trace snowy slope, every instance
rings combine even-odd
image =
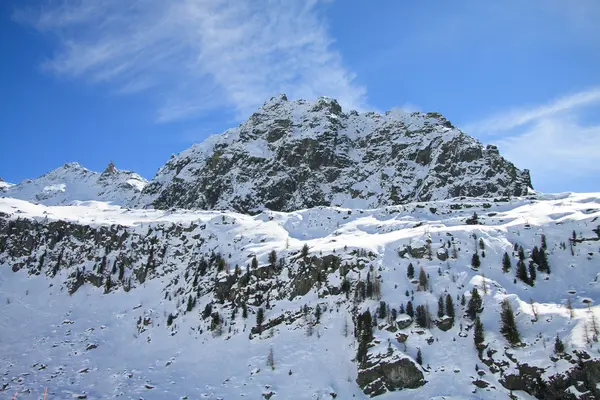
[[[531,186],[528,170],[521,171],[499,154],[495,146],[484,147],[476,140],[457,129],[438,113],[408,113],[397,111],[380,114],[372,112],[343,111],[335,100],[324,97],[312,102],[302,100],[290,101],[282,95],[268,101],[244,123],[219,135],[215,135],[171,158],[144,189],[140,198],[131,205],[159,208],[218,209],[242,212],[256,212],[264,209],[288,211],[317,206],[339,206],[355,208],[372,208],[415,201],[446,199],[461,196],[517,196],[527,194]]]
[[[525,364],[541,369],[540,378],[549,383],[552,377],[597,362],[599,346],[593,339],[593,321],[600,298],[599,268],[600,246],[600,194],[540,195],[506,201],[481,198],[423,202],[370,210],[334,208],[315,208],[286,213],[268,211],[254,216],[226,212],[131,210],[100,202],[81,202],[69,207],[50,207],[13,199],[0,199],[0,382],[11,397],[18,390],[20,399],[38,399],[46,386],[52,400],[85,394],[88,399],[123,398],[162,399],[166,398],[213,399],[262,398],[295,399],[368,398],[357,384],[356,341],[353,334],[357,314],[369,308],[374,313],[382,300],[396,311],[410,299],[416,305],[429,305],[435,318],[438,296],[449,294],[455,299],[456,321],[449,330],[418,328],[415,323],[394,332],[386,318],[378,319],[368,359],[388,363],[405,358],[413,367],[418,348],[423,352],[423,367],[415,366],[426,382],[422,387],[381,394],[381,399],[506,399],[512,384],[532,392],[536,391],[515,372]],[[523,246],[528,257],[533,246],[540,246],[542,232],[546,236],[551,273],[538,272],[534,287],[515,279],[515,243]],[[474,345],[472,324],[459,300],[464,293],[468,300],[473,286],[482,293],[486,351],[480,359]],[[510,299],[524,346],[511,347],[499,332],[500,302]],[[354,300],[357,285],[365,280],[368,271],[381,286],[381,299]],[[564,384],[560,396],[593,390],[598,374],[590,373],[589,383],[578,375]],[[429,290],[420,291],[406,273],[409,262],[429,274]],[[557,333],[566,345],[566,355],[555,358],[552,349]],[[255,332],[258,308],[265,309],[264,332]],[[505,250],[511,256],[512,270],[503,273],[501,259]],[[352,284],[348,298],[339,291],[344,276]],[[470,262],[475,251],[481,255],[481,266],[473,269]],[[520,400],[535,398],[521,389],[512,391]],[[324,267],[323,261],[339,256],[340,265]],[[222,254],[224,271],[219,272],[213,255]],[[273,348],[274,370],[267,365],[269,350]],[[201,316],[208,302],[213,304],[212,315]],[[277,252],[276,266],[269,263],[270,251]],[[310,248],[307,258],[299,253],[305,243]],[[432,256],[418,253],[429,244]],[[574,309],[572,319],[566,306],[570,300]],[[248,316],[243,318],[241,304],[247,304]],[[318,304],[322,314],[317,324],[315,311]],[[194,299],[191,312],[185,312],[190,298]],[[257,256],[257,269],[250,266],[252,257]],[[166,327],[169,314],[175,317],[170,327]],[[202,260],[207,260],[205,274],[201,274]],[[235,275],[235,265],[240,265],[241,275]],[[470,224],[476,211],[478,224]]]
[[[115,204],[124,204],[129,202],[141,192],[147,181],[139,175],[133,172],[116,169],[112,162],[103,173],[91,171],[76,163],[68,163],[35,179],[29,179],[15,185],[6,186],[3,191],[0,186],[0,195],[47,205],[67,205],[75,201],[85,201],[94,200],[111,202]]]

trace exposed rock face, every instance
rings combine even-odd
[[[579,360],[569,358],[574,367],[563,374],[552,375],[548,379],[545,369],[525,364],[518,365],[519,374],[513,374],[505,375],[501,381],[502,385],[508,389],[515,390],[522,390],[540,399],[558,400],[567,399],[596,399],[600,397],[600,391],[597,386],[600,381],[600,362],[593,360],[584,361],[583,359],[590,356],[584,353]],[[577,397],[569,389],[572,387],[576,388],[577,392],[581,393],[581,397]]]
[[[47,205],[68,205],[75,201],[106,201],[121,205],[131,202],[138,196],[147,181],[136,173],[129,171],[117,170],[112,161],[103,173],[88,170],[77,163],[68,163],[54,170],[35,179],[29,179],[15,185],[4,185],[4,190],[0,184],[0,195]]]
[[[418,366],[412,360],[401,354],[385,355],[378,354],[370,356],[367,363],[363,368],[359,369],[357,380],[358,385],[363,389],[364,393],[373,397],[387,392],[406,388],[416,388],[422,386],[426,383],[422,372]]]
[[[336,100],[321,98],[315,102],[289,101],[283,95],[267,102],[243,124],[220,135],[215,135],[170,159],[144,189],[141,198],[133,204],[164,209],[172,207],[209,209],[229,209],[247,213],[265,209],[284,211],[327,205],[361,208],[371,208],[414,201],[442,199],[461,196],[525,195],[531,186],[528,170],[521,171],[500,156],[495,146],[484,148],[479,142],[458,130],[440,114],[389,112],[384,115],[373,113],[343,112]]]

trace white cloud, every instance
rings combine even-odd
[[[78,78],[95,84],[104,83],[120,94],[152,90],[157,99],[161,99],[157,120],[167,121],[194,116],[215,108],[234,107],[239,117],[246,116],[274,94],[287,93],[290,98],[314,98],[321,95],[337,98],[344,107],[361,108],[365,101],[365,89],[354,82],[354,75],[344,66],[340,55],[332,47],[332,41],[320,12],[319,1],[252,0],[229,2],[222,0],[147,0],[142,2],[130,0],[50,0],[50,4],[36,10],[20,10],[13,15],[17,21],[30,24],[41,31],[55,34],[59,42],[59,50],[42,66],[46,70],[61,76]]]
[[[600,109],[600,87],[584,91],[563,97],[547,104],[521,109],[514,109],[466,126],[465,132],[482,135],[489,134],[498,135],[496,142],[504,156],[521,167],[531,169],[534,187],[544,191],[569,191],[571,182],[576,179],[588,179],[590,183],[597,182],[600,171],[600,126],[597,121],[587,123],[585,119],[589,111],[597,114]],[[599,185],[596,190],[600,190]]]
[[[466,126],[465,130],[473,134],[492,134],[504,132],[547,117],[567,112],[567,113],[580,108],[593,105],[600,102],[600,88],[594,88],[589,90],[562,97],[550,103],[529,108],[516,109],[498,114],[475,123]]]

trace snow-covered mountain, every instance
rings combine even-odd
[[[29,179],[15,185],[10,185],[0,189],[0,195],[47,205],[69,205],[76,201],[105,201],[120,205],[132,202],[136,198],[147,183],[145,179],[136,173],[117,169],[111,161],[105,171],[101,173],[89,170],[77,163],[68,163],[35,179]]]
[[[5,197],[0,204],[0,389],[21,399],[38,399],[48,386],[48,399],[76,398],[213,399],[363,399],[376,395],[383,399],[527,399],[599,399],[600,369],[598,306],[600,299],[600,193],[497,198],[464,198],[406,204],[370,210],[320,207],[286,213],[269,211],[253,215],[213,211],[126,209],[99,202],[51,208]],[[477,320],[483,325],[477,345],[474,341]],[[517,336],[509,323],[508,306],[513,312]]]
[[[219,135],[215,135],[170,159],[144,189],[136,204],[158,208],[219,209],[243,212],[255,212],[265,209],[288,211],[317,206],[339,206],[355,208],[373,208],[416,201],[437,200],[461,196],[517,196],[527,194],[531,185],[528,170],[520,171],[513,164],[501,157],[495,146],[483,147],[479,142],[457,129],[440,114],[396,111],[380,114],[372,112],[362,113],[355,111],[343,112],[336,100],[325,98],[312,102],[302,100],[290,101],[282,95],[268,101],[244,123]]]

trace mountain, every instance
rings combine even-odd
[[[77,163],[68,163],[35,179],[29,179],[15,185],[7,186],[0,193],[3,196],[29,201],[46,205],[67,205],[77,201],[105,201],[117,204],[125,204],[132,201],[136,198],[147,183],[147,181],[139,175],[130,171],[118,170],[111,162],[103,173],[88,170]]]
[[[213,211],[127,209],[99,202],[67,206],[46,206],[8,198],[0,198],[0,392],[21,399],[39,399],[48,386],[48,398],[241,399],[414,399],[596,399],[600,397],[599,293],[600,193],[516,197],[470,198],[420,202],[369,210],[323,207],[287,212],[265,211],[256,215]]]
[[[314,102],[291,101],[282,95],[268,101],[244,123],[219,135],[215,135],[171,158],[144,189],[136,205],[157,208],[220,209],[251,213],[265,209],[288,211],[319,206],[338,206],[356,208],[373,208],[416,201],[438,200],[462,196],[518,196],[527,194],[531,184],[528,170],[521,171],[501,156],[495,146],[484,147],[474,139],[457,129],[440,114],[396,111],[380,114],[372,112],[362,113],[355,111],[344,112],[334,99],[321,98]]]
[[[6,190],[10,187],[13,186],[13,185],[7,182],[5,182],[1,177],[0,180],[0,193],[4,193],[2,192]]]

